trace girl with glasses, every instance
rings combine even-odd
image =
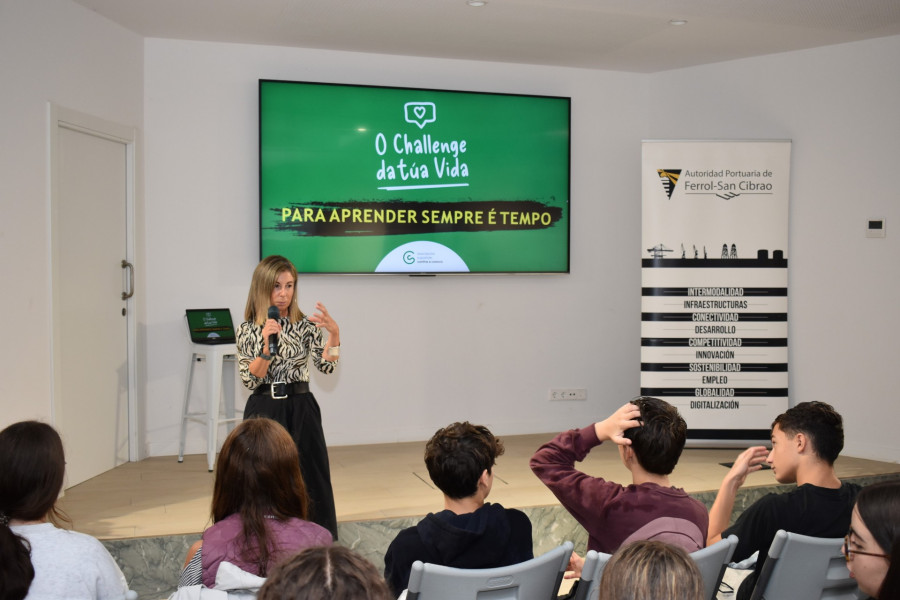
[[[900,504],[900,479],[870,485],[861,490],[851,515],[851,527],[845,539],[843,550],[851,574],[857,581],[861,591],[878,600],[900,599]]]

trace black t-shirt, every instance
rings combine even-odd
[[[778,530],[782,529],[786,531],[815,537],[830,538],[844,537],[849,529],[851,512],[861,486],[844,482],[838,490],[805,484],[785,493],[771,493],[761,498],[742,513],[734,524],[722,533],[723,538],[734,533],[739,539],[732,560],[736,562],[750,557],[754,552],[759,551],[759,556],[754,572],[742,583],[737,600],[747,599],[767,557],[769,548]]]

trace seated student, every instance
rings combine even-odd
[[[398,595],[407,587],[412,565],[416,561],[460,568],[490,568],[511,565],[533,558],[532,528],[528,517],[520,511],[485,502],[493,483],[492,468],[497,457],[503,454],[504,446],[486,427],[457,422],[437,431],[425,447],[425,462],[431,479],[444,495],[444,511],[428,515],[415,526],[401,531],[389,546],[385,558],[385,578],[394,594]]]
[[[0,433],[0,598],[11,600],[57,598],[92,600],[123,599],[128,590],[123,574],[104,546],[97,540],[85,534],[57,528],[58,523],[69,520],[55,507],[64,482],[65,460],[62,442],[56,430],[44,423],[27,421],[10,425]]]
[[[711,509],[708,541],[710,545],[732,534],[739,538],[733,557],[733,561],[742,561],[759,551],[755,570],[742,582],[737,595],[739,599],[749,598],[776,532],[780,529],[809,536],[831,538],[843,536],[848,529],[852,507],[860,487],[855,484],[841,482],[835,474],[833,464],[843,447],[844,440],[842,418],[829,404],[822,402],[803,402],[781,414],[773,421],[771,436],[772,450],[768,451],[764,446],[751,447],[740,454],[724,479]],[[749,473],[761,469],[763,461],[770,465],[778,483],[797,483],[797,489],[782,494],[771,493],[759,499],[742,513],[733,525],[728,527],[737,492]]]
[[[339,546],[307,548],[275,568],[259,592],[257,600],[392,600],[393,596],[373,564],[352,550]]]
[[[285,428],[273,420],[253,417],[238,424],[225,440],[216,465],[211,514],[214,524],[203,533],[202,540],[193,545],[189,551],[178,587],[201,585],[214,589],[219,565],[226,561],[248,573],[263,577],[280,561],[307,547],[332,545],[332,534],[323,527],[306,520],[308,512],[308,497],[300,471],[296,445]]]
[[[702,576],[696,563],[681,548],[662,542],[642,540],[625,545],[614,553],[604,569],[599,586],[599,600],[704,600],[704,587]]]
[[[868,485],[859,492],[851,517],[850,530],[846,537],[843,550],[852,576],[856,579],[860,590],[869,596],[878,600],[900,599],[900,479]]]
[[[678,545],[689,553],[705,546],[708,518],[705,505],[687,494],[683,489],[672,487],[668,476],[674,470],[686,442],[686,424],[675,407],[658,398],[640,397],[624,405],[606,419],[583,428],[564,432],[537,450],[530,462],[533,472],[551,490],[561,503],[588,532],[588,549],[611,554],[625,542],[637,539],[657,539]],[[583,473],[575,468],[575,462],[584,460],[590,450],[606,441],[617,443],[622,462],[632,473],[632,483],[627,486]],[[571,569],[579,576],[583,560],[577,554],[573,554]]]

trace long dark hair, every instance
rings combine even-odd
[[[26,540],[12,532],[8,525],[10,519],[25,521],[36,521],[48,518],[55,523],[68,522],[68,518],[56,508],[56,502],[64,482],[65,462],[62,442],[57,432],[50,425],[34,421],[27,421],[12,424],[0,432],[0,522],[0,599],[20,600],[26,596],[34,576],[34,570],[30,557],[30,547]]]
[[[890,565],[879,590],[877,598],[882,600],[900,598],[900,479],[872,484],[863,488],[858,494],[856,507],[860,517],[883,552],[889,554]]]
[[[271,419],[253,418],[242,422],[227,436],[217,461],[211,511],[213,522],[218,522],[233,514],[239,514],[242,525],[241,553],[244,560],[257,565],[259,576],[266,576],[269,564],[278,559],[276,546],[269,539],[267,519],[284,521],[290,518],[308,519],[308,494],[300,471],[298,454],[294,441],[284,427]]]

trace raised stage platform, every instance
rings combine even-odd
[[[185,552],[210,523],[209,515],[213,475],[207,471],[205,455],[190,455],[180,464],[175,457],[156,457],[124,465],[67,490],[59,505],[73,520],[74,528],[103,540],[141,600],[166,598],[176,586]],[[423,462],[424,442],[332,447],[329,451],[339,527],[339,543],[354,548],[383,570],[383,554],[398,530],[415,524],[421,516],[443,508],[442,495],[431,483]],[[536,556],[569,539],[583,552],[588,536],[560,506],[553,495],[532,474],[527,464],[534,451],[556,433],[502,436],[507,452],[498,460],[490,501],[525,510],[533,522]],[[686,449],[671,481],[710,506],[727,468],[720,464],[733,461],[739,449]],[[844,457],[835,464],[838,476],[864,484],[887,478],[900,477],[900,464]],[[630,474],[622,465],[613,443],[597,447],[580,466],[583,471],[621,482],[630,481]],[[777,485],[770,470],[750,474],[739,498],[735,514]]]

